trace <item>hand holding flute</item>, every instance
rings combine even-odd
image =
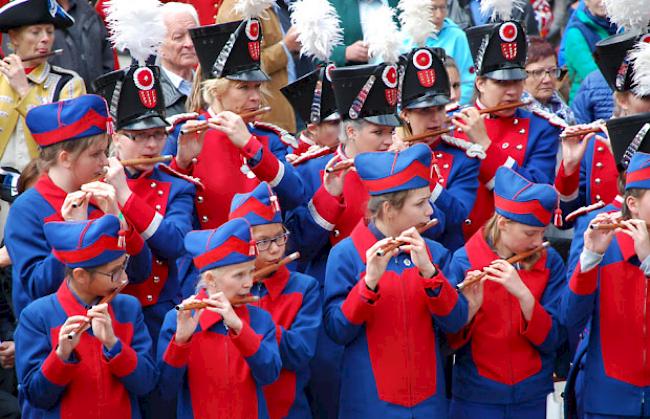
[[[232,330],[235,334],[239,334],[243,326],[243,322],[234,310],[232,304],[243,304],[256,301],[248,298],[253,296],[239,297],[241,296],[234,297],[232,302],[227,298],[223,292],[218,292],[206,299],[198,301],[195,297],[191,297],[183,301],[181,305],[177,307],[177,327],[175,335],[175,339],[177,343],[182,344],[187,343],[191,338],[196,329],[202,309],[212,311],[222,316],[224,326],[228,329]],[[204,307],[201,303],[206,304]]]
[[[381,246],[377,252],[377,256],[383,256],[402,246],[408,244],[397,239],[391,238],[391,241],[387,242],[385,245]],[[430,220],[426,223],[421,225],[416,228],[418,234],[421,234],[438,224],[439,220],[435,218]]]
[[[584,235],[585,249],[601,255],[605,253],[616,233],[621,233],[630,237],[634,242],[634,249],[637,256],[640,261],[644,261],[650,254],[650,237],[649,232],[650,224],[641,219],[634,219],[620,220],[617,213],[610,214],[604,213],[595,217],[590,224]]]
[[[496,272],[495,269],[499,271],[504,271],[503,264],[502,262],[496,268],[491,265],[487,267],[485,267],[481,273],[468,277],[462,282],[457,285],[457,289],[462,289],[478,282],[487,276]],[[533,255],[546,249],[551,244],[545,241],[542,245],[531,250],[513,256],[504,261],[510,266],[523,261]]]
[[[101,327],[106,327],[106,316],[108,316],[108,306],[117,295],[128,285],[128,281],[123,281],[118,287],[109,294],[105,296],[94,306],[88,311],[87,316],[84,316],[86,320],[80,323],[77,323],[77,327],[67,334],[67,339],[72,340],[90,327],[91,325],[92,318],[97,317],[104,319],[100,322],[104,325]],[[110,326],[110,315],[109,317],[108,325]],[[112,331],[112,325],[111,327],[111,333]]]

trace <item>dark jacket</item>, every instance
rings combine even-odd
[[[448,17],[464,30],[478,24],[473,19],[470,9],[470,4],[472,0],[448,0]],[[538,35],[539,31],[538,24],[536,20],[534,11],[530,2],[526,2],[525,6],[523,11],[517,10],[513,12],[512,20],[520,21],[526,28],[528,35]]]
[[[69,0],[70,6],[68,12],[75,20],[75,24],[66,29],[56,29],[53,49],[63,49],[63,54],[49,60],[51,64],[75,71],[85,82],[87,90],[91,91],[90,86],[92,81],[101,75],[114,70],[114,63],[113,54],[106,29],[100,17],[87,1]]]
[[[160,83],[162,88],[167,117],[186,112],[186,107],[185,105],[187,97],[176,88],[166,74],[165,70],[161,69],[160,76]]]
[[[613,93],[602,74],[599,70],[594,70],[584,79],[580,88],[576,94],[571,107],[575,115],[576,122],[580,124],[589,123],[599,119],[608,119],[612,116],[614,109],[614,104]]]

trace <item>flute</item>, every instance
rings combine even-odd
[[[533,255],[544,250],[545,249],[550,246],[550,242],[544,242],[543,244],[534,249],[515,255],[505,260],[509,263],[513,265],[524,260]],[[457,285],[457,289],[461,290],[466,287],[478,282],[486,276],[487,272],[483,271],[483,272],[465,280]]]
[[[265,267],[261,268],[253,273],[254,280],[259,280],[278,270],[279,268],[300,258],[300,252],[294,252],[282,259],[278,262]]]
[[[63,53],[63,49],[58,49],[45,53],[29,55],[24,58],[21,59],[22,62],[25,62],[37,59],[44,58],[48,58],[52,56],[59,55]]]
[[[591,133],[599,133],[603,131],[602,127],[588,127],[590,128],[586,128],[572,132],[563,132],[560,134],[560,138],[564,139],[568,138],[577,137],[582,137]]]
[[[346,160],[339,162],[332,167],[327,168],[326,171],[328,173],[333,173],[341,171],[354,167],[354,161],[350,159],[351,160]]]
[[[272,108],[269,106],[265,106],[261,108],[253,111],[245,112],[238,115],[245,120],[270,112]],[[180,131],[182,135],[199,132],[205,129],[207,125],[203,124],[197,126],[184,128]],[[208,121],[209,122],[213,121],[211,117]]]
[[[168,162],[173,160],[174,155],[164,155],[155,157],[147,158],[139,158],[124,160],[120,163],[125,167],[135,166],[140,165],[153,164],[161,162]]]
[[[123,282],[112,292],[108,295],[103,297],[96,305],[104,304],[104,303],[108,304],[128,285],[129,281],[128,280]],[[82,322],[74,331],[70,332],[67,336],[68,339],[72,339],[82,331],[88,322]]]
[[[206,308],[212,306],[204,300],[202,301],[192,302],[185,304],[180,304],[174,307],[177,311],[198,310]],[[229,299],[231,305],[237,305],[250,304],[259,301],[259,297],[251,295],[247,295],[245,296],[236,296]]]
[[[391,252],[395,249],[399,247],[407,244],[406,242],[400,241],[393,239],[393,241],[388,243],[384,245],[376,252],[377,256],[381,257]],[[421,234],[432,227],[438,224],[438,218],[433,218],[426,223],[419,226],[417,228],[418,233]]]
[[[436,130],[430,131],[415,135],[410,136],[403,139],[404,142],[409,142],[421,140],[430,137],[434,137],[451,132],[456,127],[452,125],[452,127],[442,128]],[[530,101],[520,101],[482,109],[479,109],[479,114],[488,114],[506,110],[515,109],[522,106],[526,106],[530,104]]]
[[[618,228],[626,229],[628,227],[621,222],[617,222],[615,223],[605,223],[591,224],[590,223],[589,228],[593,230],[603,230],[605,231],[614,230]],[[650,225],[646,223],[646,227],[650,227]]]

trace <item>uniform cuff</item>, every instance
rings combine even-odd
[[[59,386],[66,386],[71,381],[79,366],[79,362],[64,362],[56,355],[56,348],[54,348],[46,358],[41,368],[44,376],[47,380]]]
[[[328,193],[322,185],[316,192],[308,204],[308,209],[315,222],[324,229],[330,231],[334,230],[336,224],[345,207],[342,196],[336,197]]]
[[[425,278],[420,275],[416,268],[410,269],[408,275],[417,275],[416,280],[420,281],[427,297],[430,311],[433,315],[442,316],[447,316],[453,309],[456,305],[458,300],[458,292],[451,285],[436,265],[437,275],[432,278]]]
[[[164,217],[148,204],[140,197],[133,193],[123,207],[122,211],[128,221],[138,232],[144,240],[147,240],[154,235],[161,224]]]
[[[351,324],[362,324],[368,316],[373,307],[375,302],[380,298],[379,285],[377,287],[375,291],[369,289],[365,282],[365,272],[357,283],[350,291],[347,297],[341,307],[343,314]]]
[[[583,272],[582,269],[581,262],[579,262],[571,277],[569,285],[571,291],[578,295],[588,295],[592,294],[596,291],[598,278],[598,269],[593,269]]]
[[[540,303],[536,300],[530,321],[526,321],[522,311],[520,311],[520,333],[535,345],[539,346],[545,341],[552,326],[552,321],[551,317]]]
[[[125,344],[121,344],[121,351],[114,357],[108,361],[109,368],[114,375],[120,378],[131,374],[135,369],[137,365],[137,356],[135,351],[129,346]]]
[[[259,180],[268,182],[271,187],[275,187],[280,183],[283,178],[285,170],[284,165],[282,165],[269,149],[263,146],[255,136],[252,136],[241,151],[242,155],[247,158],[250,159],[257,156],[261,150],[261,158],[257,164],[253,165],[249,161],[249,166]]]
[[[499,167],[505,167],[512,168],[517,162],[494,143],[492,143],[486,151],[487,157],[481,162],[479,173],[479,178],[485,185],[487,189],[492,190],[494,187],[494,181],[496,173]]]
[[[579,168],[570,175],[565,174],[564,164],[562,163],[558,172],[556,176],[555,182],[555,186],[558,192],[559,196],[562,201],[569,201],[574,200],[577,196],[579,192],[579,188],[580,172]]]
[[[247,358],[255,354],[259,349],[261,342],[261,338],[251,327],[246,321],[242,321],[243,326],[238,335],[236,334],[229,328],[228,334],[235,345],[243,356]]]
[[[181,344],[177,343],[174,336],[170,342],[163,356],[163,361],[169,365],[175,368],[181,368],[186,366],[188,361],[191,347],[191,340],[185,343]]]

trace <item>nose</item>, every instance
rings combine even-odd
[[[425,215],[429,218],[433,213],[433,208],[429,200],[426,205],[425,211]]]
[[[100,162],[102,167],[108,165],[108,159],[105,153],[102,153],[100,157]]]

